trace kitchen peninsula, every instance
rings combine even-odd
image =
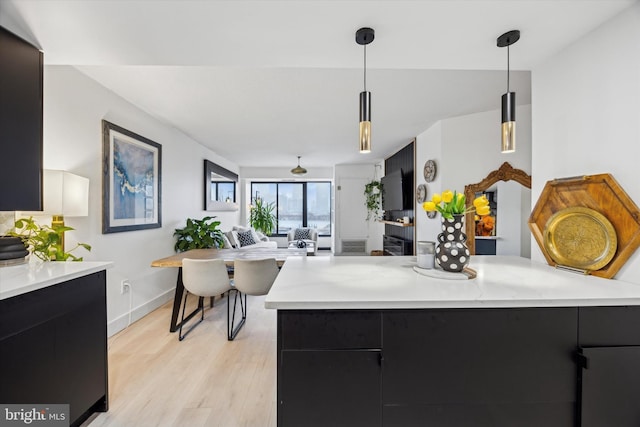
[[[34,258],[28,263],[0,268],[0,400],[4,404],[40,405],[53,404],[69,404],[69,425],[78,426],[94,412],[105,412],[108,408],[108,392],[106,308],[106,270],[113,265],[109,262],[43,262]]]
[[[416,257],[326,257],[294,259],[286,263],[266,299],[265,307],[278,310],[278,426],[321,425],[571,426],[632,425],[639,415],[637,405],[631,404],[640,391],[640,330],[629,325],[640,325],[640,285],[571,273],[519,257],[475,256],[469,265],[479,273],[474,280],[446,280],[429,278],[413,271]]]

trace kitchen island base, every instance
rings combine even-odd
[[[612,342],[603,341],[608,335],[602,327],[623,328],[630,319],[640,320],[640,307],[546,307],[540,308],[329,310],[278,310],[278,426],[416,426],[420,425],[449,426],[590,426],[589,419],[608,419],[607,411],[618,411],[615,407],[635,398],[624,389],[614,389],[607,376],[592,375],[591,383],[581,383],[590,373],[583,365],[582,348],[605,347],[620,355],[611,361],[625,360],[626,366],[620,367],[604,358],[593,359],[599,369],[638,372],[640,361],[612,346],[626,346],[639,351],[640,334],[634,332],[619,337]],[[616,426],[635,425],[640,411],[632,404],[625,414],[618,416]],[[582,407],[583,392],[586,400],[594,394],[608,396],[606,405]],[[636,376],[628,379],[629,392],[637,388]]]

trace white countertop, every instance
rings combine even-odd
[[[416,264],[416,257],[374,256],[321,256],[317,257],[292,257],[287,260],[265,300],[265,308],[280,309],[345,309],[456,308],[590,306],[640,305],[640,284],[631,283],[583,275],[556,269],[546,264],[537,263],[525,258],[504,256],[472,256],[470,266],[478,272],[477,278],[470,280],[449,280],[432,278],[417,273],[412,269]]]
[[[30,261],[21,265],[0,267],[0,300],[23,294],[73,279],[91,274],[114,266],[112,262],[44,262],[32,256]]]

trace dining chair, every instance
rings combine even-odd
[[[186,291],[185,293],[182,312],[182,318],[179,330],[179,340],[182,341],[204,318],[204,306],[203,301],[204,297],[213,297],[227,293],[232,289],[226,266],[224,260],[212,259],[204,259],[206,260],[184,258],[182,261],[182,280]],[[199,297],[199,308],[201,311],[201,316],[200,320],[191,326],[183,336],[182,331],[186,307],[187,297],[189,293]]]
[[[260,259],[236,260],[234,267],[234,279],[232,283],[235,291],[233,306],[233,311],[231,314],[230,292],[228,295],[227,314],[228,334],[228,341],[234,340],[237,334],[243,326],[246,320],[247,300],[247,295],[251,295],[255,296],[267,294],[274,282],[279,272],[275,257],[266,259]],[[236,314],[236,308],[239,300],[240,306],[240,322],[235,326]]]

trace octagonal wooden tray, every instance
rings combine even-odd
[[[617,241],[617,246],[614,255],[606,265],[602,266],[595,264],[593,270],[585,269],[587,273],[604,278],[612,278],[640,245],[640,210],[613,177],[609,174],[592,175],[558,179],[547,182],[532,212],[528,222],[529,227],[536,241],[549,264],[555,266],[559,264],[554,260],[545,244],[544,232],[548,222],[555,214],[567,208],[580,207],[591,209],[604,216],[614,228]]]

